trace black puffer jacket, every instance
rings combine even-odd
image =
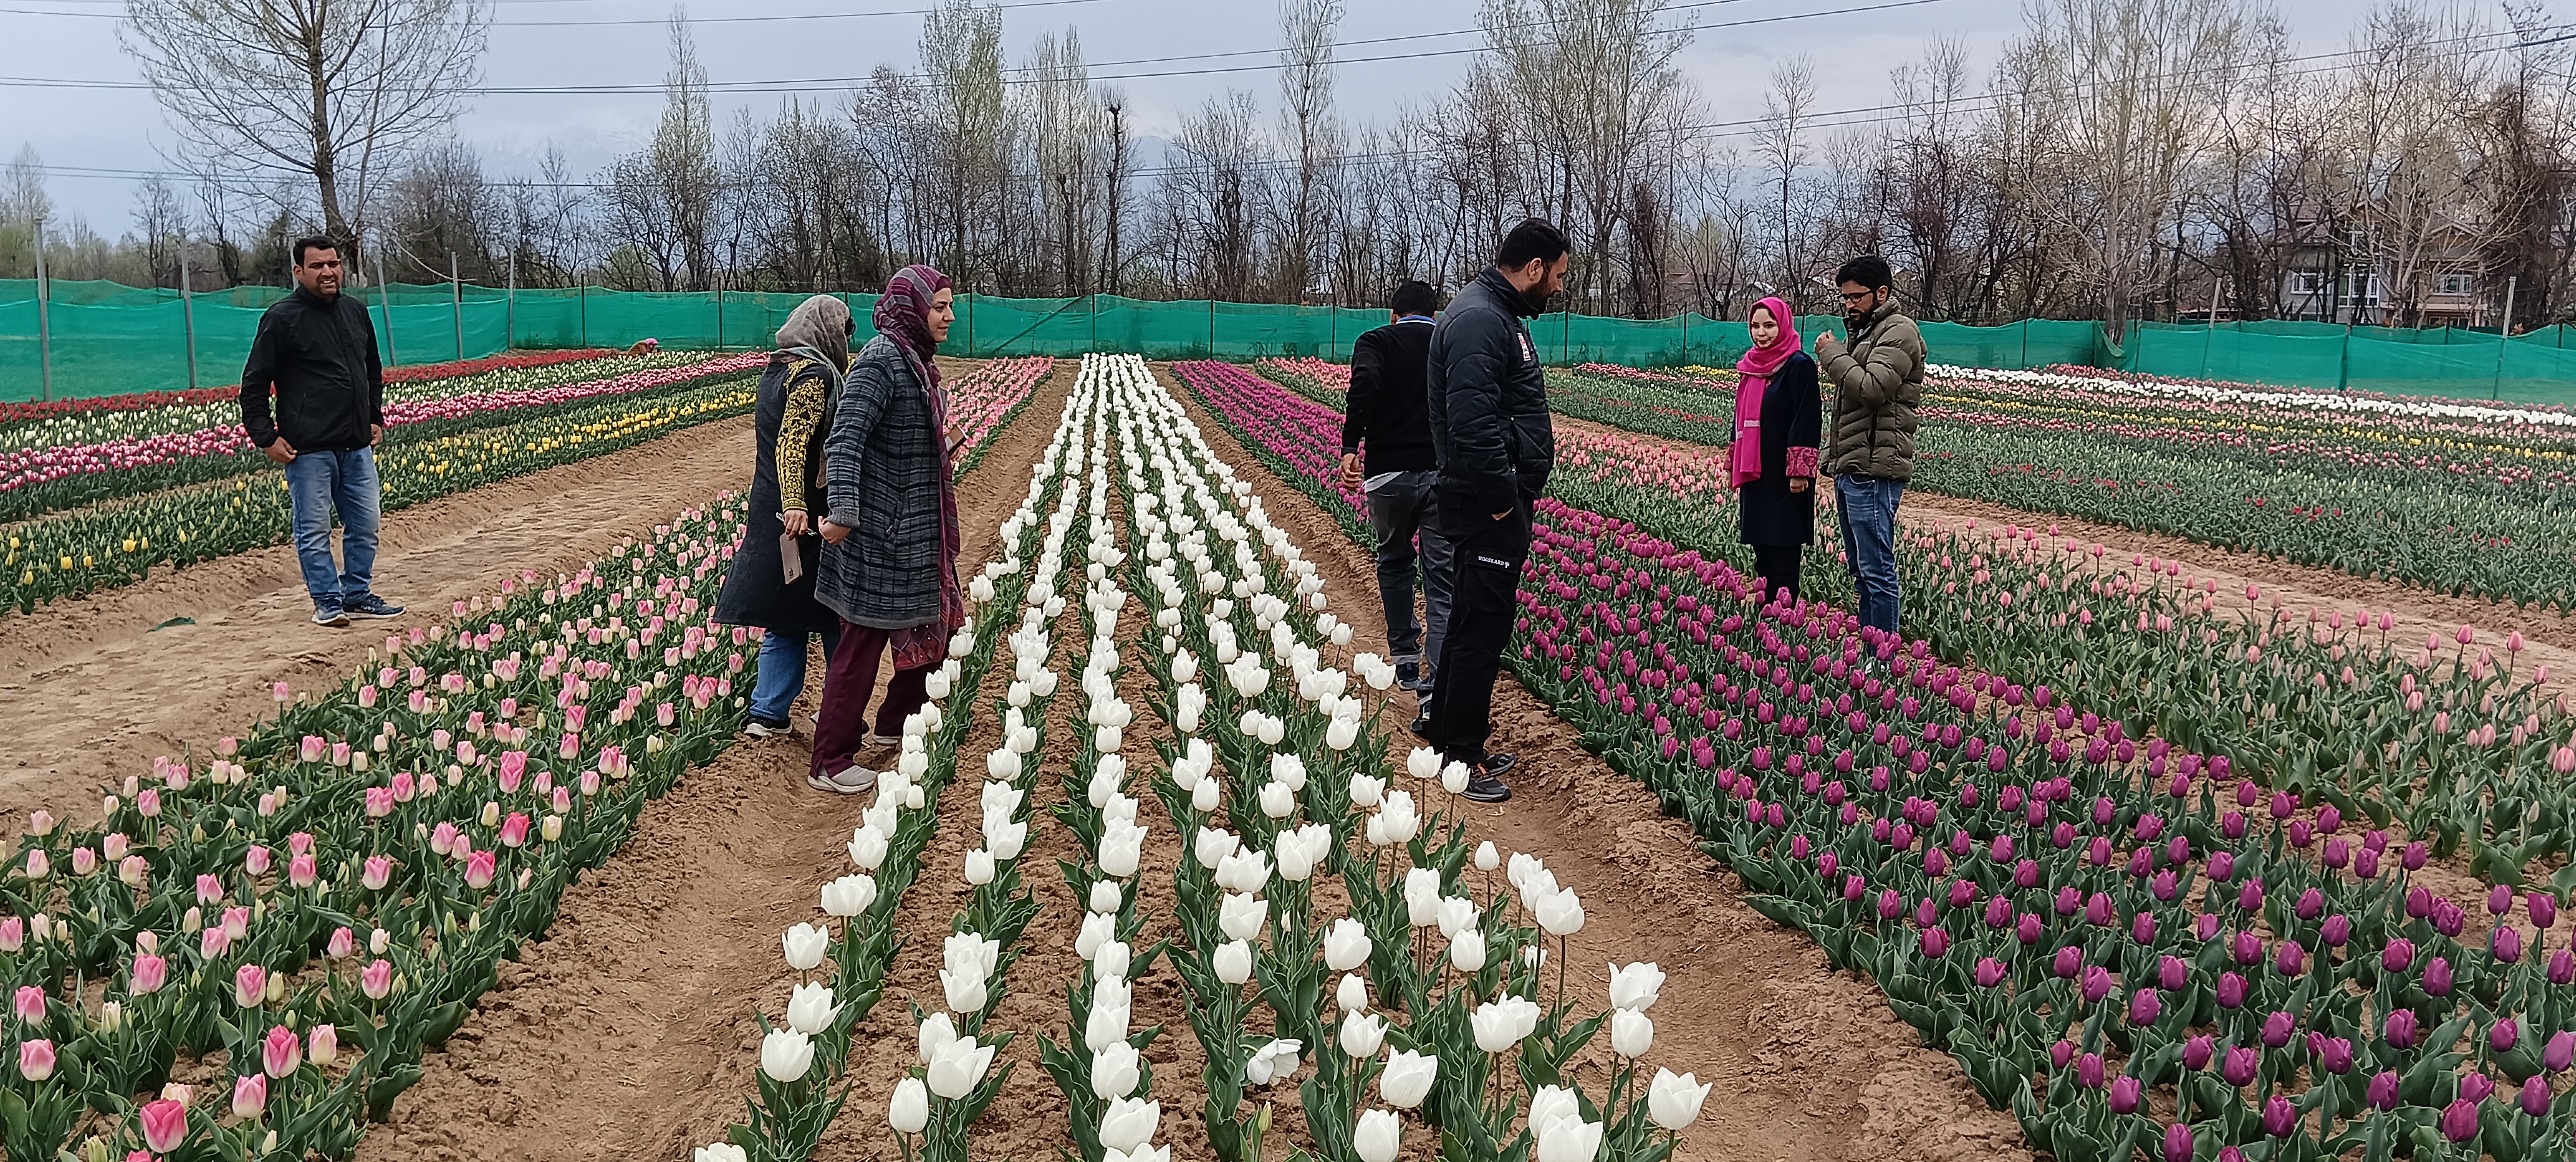
[[[1455,298],[1434,329],[1428,353],[1427,394],[1432,439],[1439,458],[1441,491],[1474,497],[1475,512],[1490,514],[1512,510],[1543,493],[1556,452],[1542,366],[1524,320],[1537,312],[1497,269],[1489,268]]]

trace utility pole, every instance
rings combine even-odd
[[[461,284],[458,278],[458,266],[456,252],[450,251],[452,310],[456,354],[455,358],[460,361],[466,357],[463,342],[461,306]]]
[[[1121,196],[1125,183],[1126,140],[1123,129],[1123,104],[1112,103],[1106,106],[1112,122],[1112,146],[1113,154],[1107,202],[1107,228],[1104,281],[1109,294],[1120,294],[1119,232],[1121,213]]]
[[[2500,401],[2501,384],[2511,331],[2511,323],[2519,276],[2510,276],[2508,283],[2504,317],[2499,328],[2499,340],[2494,387],[2490,397]]]

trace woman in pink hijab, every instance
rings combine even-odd
[[[1780,298],[1767,297],[1750,309],[1748,324],[1753,346],[1736,364],[1742,380],[1737,395],[1735,438],[1730,449],[1732,480],[1740,501],[1740,540],[1752,549],[1766,600],[1797,600],[1803,550],[1813,539],[1821,412],[1816,363],[1803,350],[1792,312]]]

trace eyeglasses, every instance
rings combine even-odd
[[[1861,302],[1874,296],[1878,292],[1872,291],[1865,291],[1861,292],[1843,292],[1840,297],[1847,304]]]

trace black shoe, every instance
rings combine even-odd
[[[1511,754],[1490,755],[1474,769],[1461,796],[1472,802],[1485,803],[1498,803],[1510,799],[1511,792],[1498,776],[1514,767],[1516,761]]]
[[[312,618],[313,624],[324,627],[337,628],[345,627],[350,624],[350,619],[341,606],[335,603],[325,603],[317,602]]]
[[[1432,723],[1432,718],[1430,712],[1426,706],[1417,717],[1408,724],[1408,729],[1418,738],[1429,741],[1429,733]]]
[[[388,619],[398,617],[405,612],[405,607],[391,604],[371,593],[343,602],[343,608],[348,617],[355,619]]]
[[[1396,684],[1399,688],[1409,691],[1418,691],[1420,679],[1420,664],[1415,661],[1404,661],[1396,663]]]

